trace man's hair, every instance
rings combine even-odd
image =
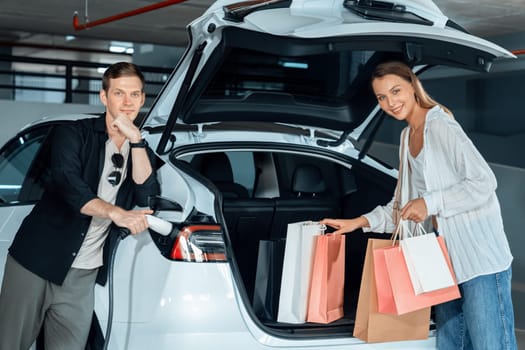
[[[143,88],[145,83],[145,79],[142,73],[139,68],[135,64],[127,62],[117,62],[108,67],[104,73],[102,79],[102,88],[107,92],[109,88],[110,79],[116,79],[122,77],[136,76],[141,80]]]

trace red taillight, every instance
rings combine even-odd
[[[170,253],[170,258],[174,260],[179,260],[193,262],[222,262],[226,261],[226,257],[225,246],[222,231],[220,225],[192,225],[184,227],[180,230]]]

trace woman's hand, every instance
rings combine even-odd
[[[341,234],[348,233],[360,228],[369,226],[368,220],[363,216],[352,219],[333,219],[325,218],[319,222],[336,230],[331,234]]]
[[[418,223],[423,221],[427,218],[428,214],[427,207],[425,202],[423,198],[419,198],[410,201],[403,207],[400,214],[403,220],[410,220]]]

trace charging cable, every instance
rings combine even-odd
[[[121,241],[125,238],[130,235],[130,231],[126,228],[119,228],[118,235],[115,245],[111,253],[108,265],[108,317],[103,350],[107,350],[109,345],[110,337],[112,329],[114,301],[113,292],[113,274],[115,258],[118,247]],[[173,226],[170,222],[151,215],[146,215],[150,229],[162,235],[167,236],[171,233]]]
[[[130,231],[125,228],[119,228],[118,233],[118,237],[116,241],[115,245],[110,256],[108,268],[108,295],[109,299],[108,312],[108,316],[104,343],[103,350],[107,350],[111,333],[113,320],[113,308],[114,304],[113,299],[113,277],[114,263],[117,249],[121,241],[129,235],[130,235]]]

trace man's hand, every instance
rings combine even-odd
[[[109,213],[110,218],[117,226],[129,229],[130,232],[133,236],[147,229],[149,226],[146,216],[148,214],[153,214],[153,210],[146,209],[136,210],[130,210],[128,211],[118,207],[114,207],[116,208]]]
[[[113,120],[110,126],[113,130],[118,131],[132,143],[138,143],[141,139],[141,135],[140,131],[133,122],[132,120],[125,115],[120,115]]]
[[[130,230],[130,233],[134,235],[143,231],[149,227],[149,226],[146,216],[148,214],[153,214],[153,210],[148,209],[132,210],[127,210],[107,202],[99,198],[95,198],[85,204],[81,209],[81,213],[85,215],[111,219],[110,220],[115,224],[120,227],[126,228]]]

